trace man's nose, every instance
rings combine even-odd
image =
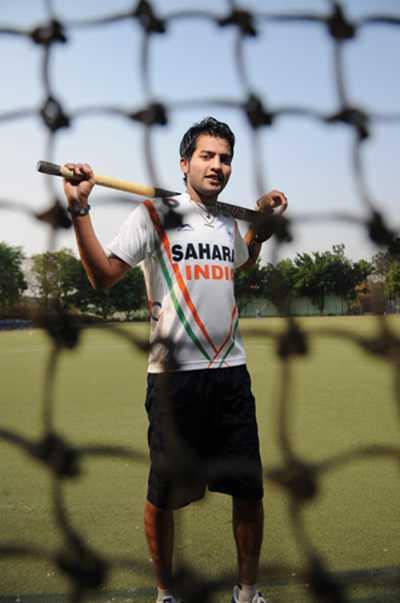
[[[220,171],[221,169],[221,161],[220,157],[216,155],[216,156],[213,157],[211,166],[212,168],[212,169]]]

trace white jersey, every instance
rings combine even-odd
[[[207,219],[206,212],[190,199],[188,193],[172,198],[174,212],[180,216],[181,225],[170,227],[165,220],[169,207],[159,201],[147,201],[137,207],[123,224],[119,233],[108,247],[110,252],[132,266],[141,263],[146,285],[151,320],[149,372],[155,373],[164,372],[168,364],[168,352],[165,345],[157,342],[168,339],[179,370],[209,369],[240,365],[245,363],[245,355],[238,327],[239,316],[234,294],[234,269],[248,260],[248,250],[233,217],[217,216]]]

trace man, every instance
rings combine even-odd
[[[180,146],[180,166],[188,192],[171,199],[169,204],[147,201],[133,211],[105,252],[96,238],[89,216],[88,198],[94,183],[93,174],[88,164],[67,164],[68,168],[85,179],[79,183],[65,181],[64,185],[83,265],[93,287],[111,287],[134,265],[141,261],[148,293],[151,322],[151,346],[147,387],[146,408],[149,419],[149,442],[151,462],[144,516],[146,536],[154,567],[158,590],[157,603],[177,603],[171,589],[173,583],[172,566],[175,510],[203,497],[206,488],[233,496],[233,528],[238,560],[238,584],[233,587],[232,603],[266,603],[256,587],[257,574],[263,531],[263,484],[255,410],[242,342],[238,330],[238,312],[234,296],[233,277],[235,268],[247,268],[254,265],[259,255],[263,236],[250,227],[243,240],[234,218],[218,215],[212,208],[229,180],[235,139],[228,125],[208,117],[186,131]],[[288,201],[282,192],[272,191],[257,202],[259,211],[285,211]],[[184,461],[190,459],[200,462],[198,471],[184,470]],[[174,228],[168,219],[171,205],[175,216]],[[175,463],[177,478],[170,472]]]

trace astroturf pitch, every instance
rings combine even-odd
[[[317,334],[330,329],[357,335],[372,335],[377,332],[378,319],[370,317],[303,318],[299,321],[309,335],[309,354],[291,362],[289,382],[276,355],[276,335],[286,327],[284,319],[241,320],[255,397],[264,467],[269,470],[282,460],[277,417],[283,378],[289,385],[289,435],[295,451],[306,461],[317,462],[368,444],[400,446],[399,408],[395,396],[396,367],[364,351],[343,335]],[[391,603],[398,599],[391,585],[397,575],[400,556],[400,479],[398,463],[393,460],[369,457],[353,461],[323,474],[316,499],[306,506],[302,515],[308,536],[333,572],[349,583],[349,595],[353,601]],[[74,446],[106,444],[126,446],[146,454],[146,420],[143,404],[147,358],[115,333],[90,328],[82,333],[79,347],[61,354],[55,365],[53,418],[56,430]],[[154,601],[151,570],[142,529],[143,500],[145,496],[147,471],[146,462],[94,457],[82,459],[82,476],[65,482],[63,493],[69,521],[90,547],[108,559],[127,558],[138,560],[138,569],[115,568],[100,595],[89,595],[88,601]],[[0,440],[0,545],[34,546],[57,553],[64,540],[56,521],[49,472],[14,445]],[[52,344],[45,333],[34,330],[0,333],[0,429],[15,431],[28,438],[40,438],[43,428],[43,404],[47,362],[51,356]],[[177,559],[209,579],[235,572],[235,556],[231,533],[229,497],[214,494],[180,513],[177,519]],[[262,563],[269,567],[289,567],[283,578],[279,573],[267,582],[261,578],[264,593],[274,602],[311,602],[305,580],[296,581],[303,563],[289,519],[287,498],[280,489],[266,481],[265,513],[266,517]],[[0,558],[0,602],[67,602],[68,582],[50,561],[5,555]],[[147,339],[147,324],[137,324],[124,327],[128,332]],[[389,324],[400,335],[400,320],[390,317]],[[215,600],[230,601],[227,586]],[[372,584],[362,582],[372,575]]]

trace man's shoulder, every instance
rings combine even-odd
[[[164,212],[168,212],[170,210],[184,210],[190,206],[190,201],[189,196],[185,193],[181,193],[181,194],[171,197],[160,199],[159,198],[154,200],[155,206]]]

